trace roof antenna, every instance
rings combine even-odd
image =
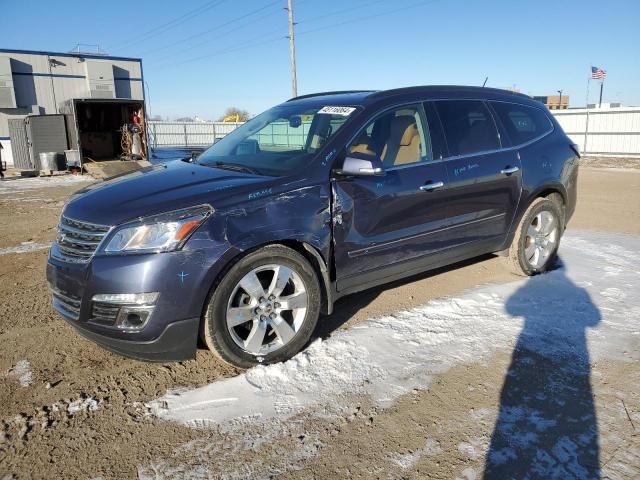
[[[482,85],[483,89],[484,88],[488,80],[488,76],[487,76],[484,81]]]

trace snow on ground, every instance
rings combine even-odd
[[[96,180],[86,175],[85,176],[75,175],[57,175],[49,177],[8,177],[0,181],[0,195],[7,195],[44,188],[53,187],[63,187],[90,182]]]
[[[434,456],[439,455],[442,451],[441,447],[438,441],[428,438],[425,443],[424,447],[405,454],[398,454],[394,455],[390,458],[392,462],[399,466],[401,469],[406,470],[411,468],[424,456]]]
[[[33,383],[33,377],[31,365],[28,360],[21,360],[16,363],[16,365],[4,372],[5,376],[17,379],[21,386],[27,387]]]
[[[239,424],[262,423],[272,419],[283,420],[304,410],[315,409],[340,413],[340,396],[365,393],[382,406],[387,406],[400,396],[416,388],[427,388],[433,375],[443,373],[455,364],[484,361],[495,349],[512,348],[519,336],[527,340],[527,348],[549,358],[574,357],[609,358],[626,361],[640,358],[640,264],[636,258],[640,248],[640,238],[603,232],[575,231],[566,234],[562,242],[560,268],[546,274],[503,285],[483,286],[455,297],[438,299],[418,308],[366,321],[348,330],[337,333],[325,341],[318,341],[289,361],[279,364],[255,367],[236,377],[227,379],[190,391],[172,391],[149,405],[151,412],[161,418],[199,427],[214,426],[233,428]],[[587,349],[577,339],[586,337]]]
[[[96,400],[89,396],[85,398],[80,398],[69,403],[66,408],[68,413],[73,415],[79,412],[87,411],[91,412],[96,411],[99,407],[101,402]]]
[[[30,241],[26,242],[23,242],[18,246],[0,248],[0,255],[20,253],[27,253],[38,250],[47,249],[51,246],[50,242],[45,243],[41,243]]]

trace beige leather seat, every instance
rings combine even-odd
[[[383,148],[381,157],[385,166],[399,165],[417,162],[420,160],[420,137],[415,119],[412,115],[403,115],[392,118],[390,129],[390,134]]]
[[[350,153],[357,153],[374,156],[376,155],[372,142],[371,138],[364,131],[350,149]]]

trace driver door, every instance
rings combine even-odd
[[[441,160],[434,160],[428,125],[422,106],[417,104],[394,108],[379,115],[370,122],[347,148],[347,154],[370,155],[381,160],[384,168],[384,176],[339,175],[333,180],[334,240],[338,291],[344,291],[415,268],[448,246],[444,230],[448,225],[446,212],[447,176],[445,167]]]

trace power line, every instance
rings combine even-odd
[[[250,43],[242,43],[231,48],[222,50],[218,50],[210,53],[176,62],[163,62],[150,64],[153,66],[176,66],[188,63],[234,52],[248,49],[255,46],[259,46],[277,41],[281,41],[287,37],[280,35],[255,42],[258,40],[273,34],[274,32],[268,32],[270,33],[254,37],[248,41]],[[168,60],[168,57],[166,57],[160,60]]]
[[[171,43],[142,53],[141,55],[147,55],[179,45],[200,37],[248,17],[265,10],[280,2],[280,0],[275,0],[267,5],[221,24]],[[223,35],[236,31],[246,26],[273,15],[278,12],[274,12],[259,17],[236,27],[222,34]],[[218,35],[208,39],[207,41],[189,46],[192,48],[208,42],[211,39],[220,37],[222,35]]]
[[[180,65],[231,53],[280,41],[286,38],[281,35],[266,39],[262,41],[254,41],[270,35],[267,34],[252,38],[249,43],[237,45],[233,48],[229,49],[215,51],[211,53],[177,62],[152,64],[154,66],[175,66]],[[310,34],[348,24],[367,20],[396,13],[405,10],[438,2],[441,0],[428,0],[411,4],[404,7],[393,9],[362,17],[358,17],[308,30],[300,32],[296,32],[296,36]],[[169,57],[166,57],[160,60],[165,60]]]
[[[317,16],[312,17],[308,20],[303,19],[296,22],[297,24],[310,23],[329,17],[356,10],[362,9],[364,7],[368,8],[375,4],[384,3],[388,3],[389,0],[377,0],[373,1],[370,1],[363,3],[344,9],[339,10],[325,14]]]
[[[358,22],[396,13],[405,10],[439,2],[441,0],[428,0],[415,3],[405,6],[401,8],[397,8],[379,13],[361,17],[359,17],[328,25],[316,28],[309,30],[298,32],[298,35],[303,35],[313,33],[324,30],[344,25],[351,23]]]
[[[135,42],[138,43],[142,42],[159,35],[163,33],[167,30],[172,29],[201,14],[221,4],[227,0],[212,0],[197,8],[186,13],[174,19],[155,27],[136,37]],[[112,50],[117,51],[130,44],[129,42],[119,44]]]

